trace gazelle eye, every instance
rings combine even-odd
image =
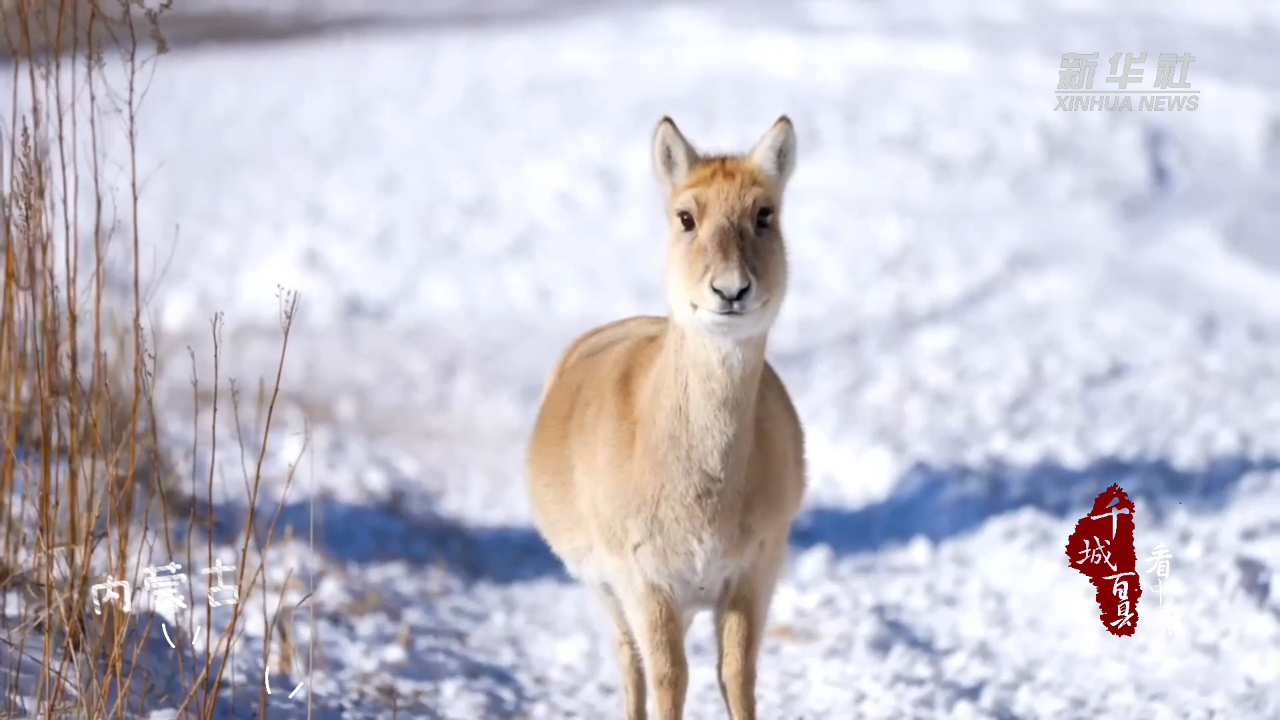
[[[758,231],[763,231],[768,229],[772,220],[773,212],[770,208],[761,208],[758,212],[755,222],[755,226]]]
[[[689,232],[693,231],[697,227],[693,217],[688,211],[680,211],[677,216],[681,223],[684,231]]]

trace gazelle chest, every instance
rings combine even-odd
[[[721,598],[726,587],[740,576],[748,564],[737,546],[736,539],[725,532],[725,525],[701,517],[698,522],[688,522],[669,527],[641,553],[642,571],[655,583],[669,588],[678,607],[683,611],[693,612],[713,607]]]
[[[701,537],[692,538],[687,550],[687,562],[675,568],[671,578],[673,592],[679,606],[693,610],[713,607],[718,601],[728,584],[734,582],[746,564],[733,556],[724,540],[708,532]]]

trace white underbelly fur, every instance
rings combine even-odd
[[[631,574],[638,571],[642,580],[669,589],[686,630],[697,612],[713,609],[720,600],[727,587],[743,573],[747,565],[742,559],[725,557],[719,540],[705,537],[689,543],[686,551],[682,554],[684,561],[672,566],[663,564],[642,546],[636,552],[634,557],[623,560],[606,557],[597,552],[589,552],[575,558],[565,558],[570,573],[585,585],[598,588],[618,588],[635,579]]]

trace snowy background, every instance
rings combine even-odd
[[[301,294],[262,511],[282,503],[293,535],[267,554],[271,578],[297,601],[312,587],[315,661],[309,684],[292,700],[275,691],[270,716],[361,717],[486,718],[621,717],[623,708],[610,628],[593,598],[566,576],[532,529],[521,464],[543,379],[566,342],[594,325],[629,314],[663,312],[664,221],[648,155],[652,128],[667,113],[703,149],[745,149],[783,112],[796,122],[800,155],[784,218],[794,277],[768,355],[791,390],[808,433],[811,487],[763,650],[758,691],[761,718],[1275,720],[1280,710],[1280,388],[1280,4],[1269,2],[993,2],[603,3],[307,3],[272,3],[288,24],[305,12],[324,33],[252,43],[179,41],[158,67],[144,107],[140,166],[147,175],[140,225],[152,259],[150,318],[160,340],[162,414],[181,433],[192,428],[191,349],[202,383],[211,380],[209,318],[224,313],[222,378],[235,376],[247,395],[272,378],[279,345],[279,286]],[[1116,481],[1136,500],[1142,624],[1134,638],[1104,632],[1089,582],[1066,564],[1065,540],[1096,494]],[[1148,53],[1148,85],[1159,53],[1191,53],[1196,112],[1053,112],[1062,52],[1099,52],[1098,88],[1113,52]],[[230,548],[246,514],[239,449],[199,447],[190,461],[218,482],[213,542]],[[692,628],[689,718],[723,717],[706,617]],[[1144,558],[1160,542],[1174,554],[1163,600],[1181,617],[1172,637],[1149,626],[1158,601]],[[263,666],[247,652],[232,670],[246,697],[230,698],[226,712],[252,717]],[[283,475],[298,460],[295,486],[283,496]],[[263,5],[223,0],[228,14]],[[305,672],[272,683],[292,690]]]

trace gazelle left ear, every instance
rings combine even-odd
[[[758,142],[750,153],[751,159],[780,189],[786,185],[795,167],[796,155],[796,140],[793,125],[787,116],[782,115]]]
[[[653,161],[658,176],[664,188],[670,192],[683,181],[697,160],[697,153],[670,118],[663,116],[655,131],[653,141]]]

